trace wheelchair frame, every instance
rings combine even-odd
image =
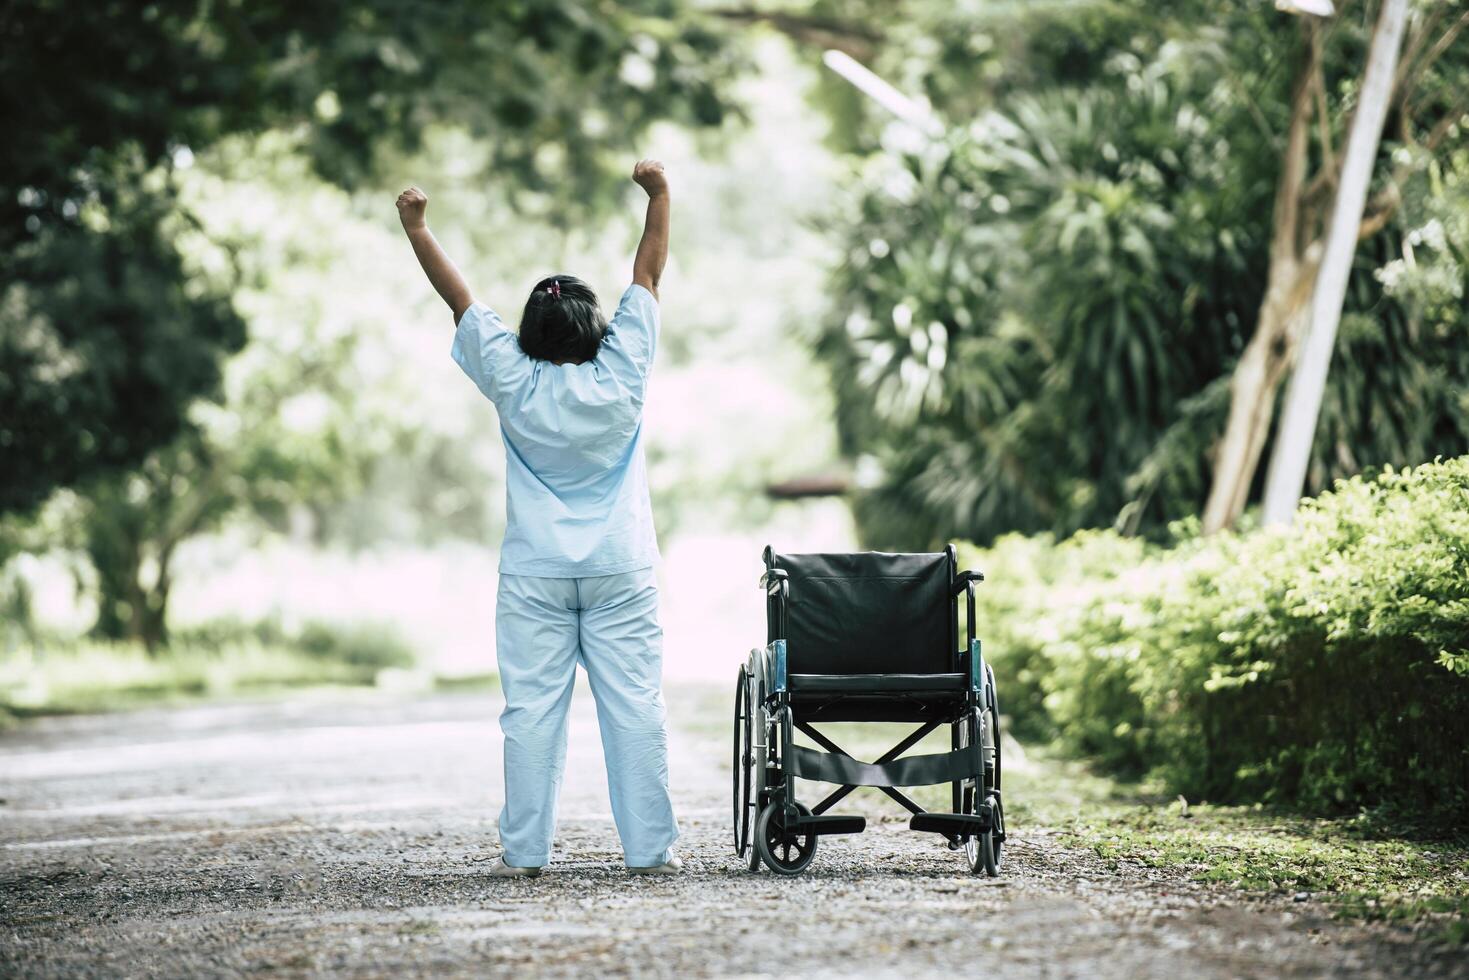
[[[752,650],[736,681],[734,752],[734,848],[753,873],[762,862],[777,874],[797,875],[812,862],[819,836],[864,832],[865,816],[826,815],[830,808],[862,785],[877,788],[911,813],[910,829],[943,835],[952,850],[963,849],[971,871],[998,876],[1006,837],[1000,786],[1002,773],[998,705],[992,668],[984,661],[975,621],[975,585],[985,577],[977,572],[958,570],[956,548],[949,544],[949,636],[956,672],[967,676],[967,689],[953,708],[938,711],[871,764],[858,761],[815,727],[816,721],[797,718],[787,680],[786,608],[789,601],[788,572],[774,567],[772,548],[764,549],[766,571],[759,582],[767,597],[768,644]],[[931,785],[951,782],[954,813],[930,813],[895,786]],[[904,753],[945,723],[951,727],[951,753],[904,757]],[[839,787],[811,808],[796,800],[797,777],[835,784]],[[958,645],[958,595],[966,594],[968,646]],[[794,743],[797,730],[826,750],[825,754]],[[875,690],[869,697],[881,702],[884,693]]]

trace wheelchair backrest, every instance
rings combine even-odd
[[[789,577],[789,595],[785,614],[788,672],[798,674],[910,673],[946,673],[955,670],[953,581],[955,564],[949,554],[895,554],[875,552],[841,554],[768,554],[769,566],[786,571]],[[781,638],[773,603],[768,612],[768,641]]]

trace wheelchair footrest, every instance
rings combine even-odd
[[[867,820],[864,816],[821,815],[800,817],[798,825],[800,832],[818,835],[854,834],[864,832]]]
[[[947,837],[978,835],[989,829],[989,820],[988,816],[945,813],[923,813],[913,815],[910,821],[910,830],[939,833]]]

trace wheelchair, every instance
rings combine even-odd
[[[994,678],[975,633],[975,587],[984,575],[959,569],[953,545],[936,554],[776,554],[767,546],[760,586],[766,592],[767,644],[754,650],[739,671],[735,695],[733,761],[733,824],[735,851],[753,873],[761,863],[779,875],[798,875],[812,863],[820,836],[864,832],[866,817],[826,813],[859,786],[876,787],[911,813],[911,830],[940,834],[952,850],[962,850],[973,874],[999,875],[1006,832],[1002,801],[999,718]],[[903,722],[919,726],[874,762],[859,762],[814,726],[826,722]],[[953,813],[926,812],[897,788],[951,783]],[[951,752],[904,757],[904,753],[944,724],[951,730]],[[839,788],[811,807],[796,798],[796,778],[836,784]],[[958,644],[958,596],[967,600],[967,645]],[[826,752],[795,744],[797,730]]]

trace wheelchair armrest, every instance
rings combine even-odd
[[[788,580],[788,572],[783,569],[768,569],[761,577],[759,583],[759,587],[767,592],[771,592],[778,588],[780,583]]]
[[[767,696],[787,690],[787,648],[785,640],[779,639],[769,643],[765,646],[754,648],[751,652],[749,667],[752,674],[760,677],[765,680]]]
[[[962,592],[972,583],[985,581],[984,573],[968,570],[959,572],[955,579],[952,592],[953,596],[958,596]]]
[[[968,649],[960,651],[959,659],[962,672],[968,676],[970,690],[982,696],[984,692],[989,673],[989,667],[983,658],[981,641],[977,639],[971,639]]]

